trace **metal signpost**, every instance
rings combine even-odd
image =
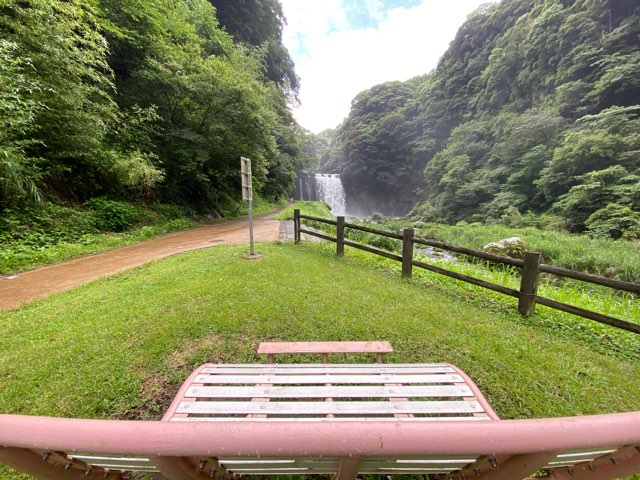
[[[254,248],[253,223],[252,212],[252,186],[251,165],[251,161],[249,158],[241,157],[241,169],[242,191],[242,200],[248,202],[249,225],[250,237],[250,257],[255,257]]]

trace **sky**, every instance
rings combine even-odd
[[[302,104],[293,111],[299,124],[315,133],[338,126],[349,113],[351,101],[357,94],[373,86],[387,81],[404,80],[432,71],[467,16],[480,6],[494,0],[281,0],[287,23],[283,32],[283,41],[294,61],[301,84],[299,98]]]

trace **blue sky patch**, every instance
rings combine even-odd
[[[380,22],[388,16],[388,12],[393,9],[403,7],[407,9],[421,4],[423,0],[342,0],[344,10],[345,10],[350,30],[354,30],[368,28],[376,28]],[[335,25],[332,25],[331,31],[336,31]]]

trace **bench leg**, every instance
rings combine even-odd
[[[49,463],[33,452],[27,449],[17,448],[6,448],[0,447],[0,462],[17,470],[31,475],[43,480],[71,480],[84,479],[95,480],[102,479],[115,480],[121,477],[119,472],[107,473],[101,468],[96,468],[93,470],[81,470],[76,468],[64,469],[63,465]]]
[[[522,480],[543,467],[556,457],[557,452],[544,452],[546,453],[525,454],[515,455],[511,457],[503,463],[499,463],[497,468],[488,471],[478,477],[483,480]]]
[[[355,480],[357,476],[360,463],[360,458],[342,458],[339,465],[338,472],[334,475],[333,480]]]

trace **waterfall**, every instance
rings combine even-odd
[[[316,196],[319,201],[323,201],[330,205],[333,216],[344,216],[346,213],[346,195],[339,174],[315,174]]]
[[[327,203],[330,207],[334,216],[346,216],[346,194],[339,174],[323,174],[298,171],[298,180],[292,193],[293,197],[300,200],[322,201]]]

